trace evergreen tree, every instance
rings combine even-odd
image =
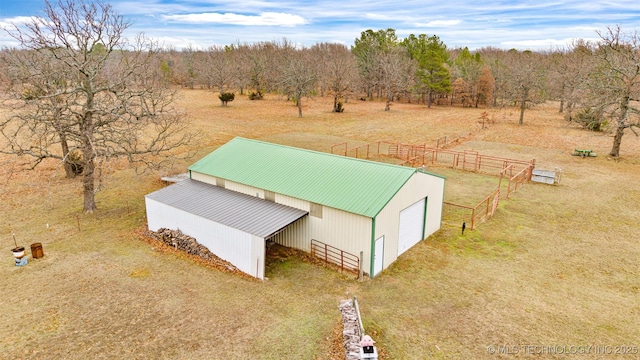
[[[408,50],[410,55],[417,63],[417,70],[416,75],[419,81],[419,91],[426,95],[428,108],[432,103],[435,94],[448,94],[451,90],[451,78],[448,65],[449,55],[445,44],[435,35],[428,37],[424,34],[416,35],[412,34],[400,43]]]

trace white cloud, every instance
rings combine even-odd
[[[452,19],[454,20],[438,20],[430,21],[426,23],[417,23],[416,26],[421,27],[448,27],[457,25],[461,23],[463,21],[456,19]]]
[[[550,49],[555,47],[564,46],[568,44],[570,40],[568,39],[532,39],[528,40],[521,40],[505,41],[500,43],[507,47],[520,48],[543,49]]]
[[[545,49],[564,44],[563,38],[597,38],[596,30],[617,24],[628,30],[638,28],[637,21],[640,11],[636,0],[617,0],[613,3],[606,0],[581,1],[577,0],[557,0],[543,1],[535,0],[505,1],[483,3],[455,0],[447,2],[428,2],[412,0],[395,3],[391,7],[386,0],[364,0],[353,2],[338,0],[309,0],[302,3],[289,0],[243,0],[243,11],[236,3],[219,0],[111,0],[116,10],[132,22],[127,34],[142,32],[163,42],[178,47],[191,45],[203,48],[213,45],[241,42],[271,41],[285,38],[297,44],[311,45],[318,42],[333,42],[352,44],[362,31],[393,28],[399,37],[427,32],[438,36],[450,47],[480,48],[485,46]],[[27,6],[28,0],[24,6],[16,7],[11,13],[3,9],[4,17],[0,17],[0,26],[6,27],[12,23],[20,26],[34,18],[28,15],[40,14],[33,6]],[[4,31],[0,30],[0,47],[13,43]]]
[[[18,26],[33,22],[37,17],[25,16],[18,16],[10,18],[5,18],[0,20],[0,28],[3,29],[14,27],[14,25]]]
[[[187,14],[163,15],[162,18],[167,21],[191,23],[214,23],[234,25],[255,26],[279,26],[290,27],[307,24],[308,22],[306,19],[298,15],[274,12],[265,12],[255,16],[243,15],[232,13],[201,13]]]
[[[364,18],[372,20],[389,20],[392,18],[384,14],[370,13],[366,13],[364,16]]]

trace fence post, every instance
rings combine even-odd
[[[486,201],[486,205],[485,216],[488,216],[489,212],[489,204],[491,201],[491,197],[492,196],[488,197]]]
[[[473,230],[474,230],[475,216],[475,210],[477,209],[473,208],[472,211],[471,221],[471,225],[470,229]]]
[[[359,266],[359,279],[360,281],[363,280],[363,260],[362,262],[363,255],[363,251],[360,251]]]
[[[532,171],[535,167],[535,159],[532,159],[530,164],[528,177],[528,181],[531,181],[532,175]]]
[[[365,331],[363,326],[358,303],[357,298],[354,294],[353,301],[356,312],[358,320],[358,324],[359,330],[360,331],[359,338],[362,339],[362,337]]]

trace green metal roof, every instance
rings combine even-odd
[[[405,183],[418,170],[411,168],[363,160],[265,142],[236,137],[189,167],[189,171],[201,173],[320,204],[369,217],[375,217]]]

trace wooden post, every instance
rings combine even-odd
[[[475,210],[477,209],[473,208],[472,210],[471,221],[471,225],[470,229],[473,230],[474,230],[475,218]]]
[[[363,325],[359,309],[359,306],[357,301],[357,297],[354,295],[353,301],[357,316],[358,320],[358,324],[360,332],[359,336],[360,340],[364,334],[365,331]]]
[[[486,200],[486,206],[485,213],[485,217],[488,216],[489,210],[489,205],[491,197],[490,195]]]
[[[362,281],[363,279],[363,260],[362,262],[363,256],[363,251],[360,251],[359,266],[359,280]]]

